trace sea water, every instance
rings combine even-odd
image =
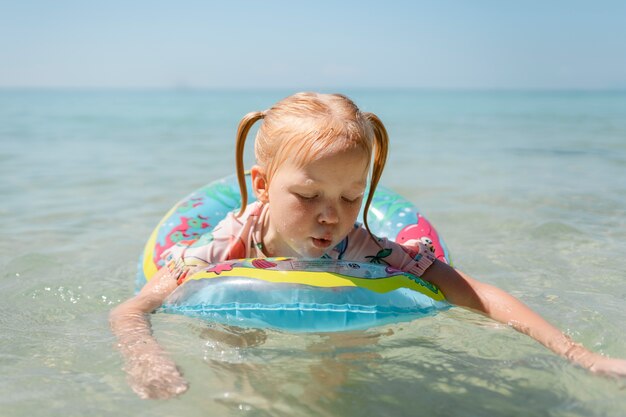
[[[370,416],[393,415],[466,416],[622,416],[626,414],[626,380],[599,377],[566,362],[526,336],[458,307],[430,318],[359,332],[305,335],[256,330],[238,331],[180,316],[161,314],[152,315],[154,334],[179,365],[190,383],[190,390],[176,401],[141,401],[126,384],[122,360],[108,327],[108,311],[132,294],[138,256],[152,228],[175,202],[202,184],[233,172],[234,137],[239,119],[249,111],[265,109],[291,91],[170,91],[0,90],[0,416],[206,416]],[[364,110],[376,113],[386,124],[391,140],[390,156],[382,182],[415,202],[447,241],[456,266],[479,279],[507,290],[588,348],[614,357],[626,356],[626,92],[497,92],[396,90],[392,91],[346,91]]]

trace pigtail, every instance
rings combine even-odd
[[[364,206],[363,219],[365,227],[369,234],[373,237],[367,221],[367,214],[374,195],[375,191],[384,169],[387,157],[389,140],[387,132],[381,120],[374,113],[363,113],[363,115],[370,124],[373,130],[374,136],[374,157],[369,192]]]
[[[246,114],[239,123],[236,139],[236,168],[241,197],[241,207],[239,213],[235,216],[237,217],[241,216],[244,212],[247,205],[247,190],[243,157],[244,155],[245,142],[249,131],[255,122],[265,117],[265,112],[261,112],[257,111]]]

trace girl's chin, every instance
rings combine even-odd
[[[303,249],[297,252],[299,252],[297,256],[297,257],[304,258],[313,258],[313,259],[322,257],[329,250],[324,248],[320,248],[313,246],[314,247],[305,248],[301,248]]]
[[[326,252],[322,251],[318,250],[319,251],[303,251],[296,255],[297,258],[308,259],[317,259],[322,257],[325,253]]]

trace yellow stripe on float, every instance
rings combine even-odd
[[[219,275],[215,272],[201,271],[186,279],[191,280],[211,279],[223,277],[241,277],[262,280],[267,282],[297,284],[319,287],[358,287],[365,288],[378,293],[386,293],[401,288],[407,288],[421,293],[437,301],[444,301],[445,299],[440,291],[436,293],[405,275],[396,275],[389,277],[372,279],[352,277],[332,272],[306,271],[281,271],[266,269],[236,267],[229,271],[222,271]]]

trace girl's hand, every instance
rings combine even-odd
[[[165,356],[154,353],[146,353],[128,359],[126,363],[125,370],[128,375],[128,380],[129,384],[135,393],[142,399],[166,399],[174,397],[183,393],[188,389],[188,383],[183,377],[174,362]]]
[[[596,354],[597,358],[593,364],[593,365],[588,368],[591,371],[598,374],[610,376],[626,377],[626,360],[609,358]]]
[[[594,373],[601,375],[617,377],[626,377],[626,360],[614,358],[610,358],[588,350],[578,343],[573,343],[573,346],[569,349],[565,355],[567,358]]]

